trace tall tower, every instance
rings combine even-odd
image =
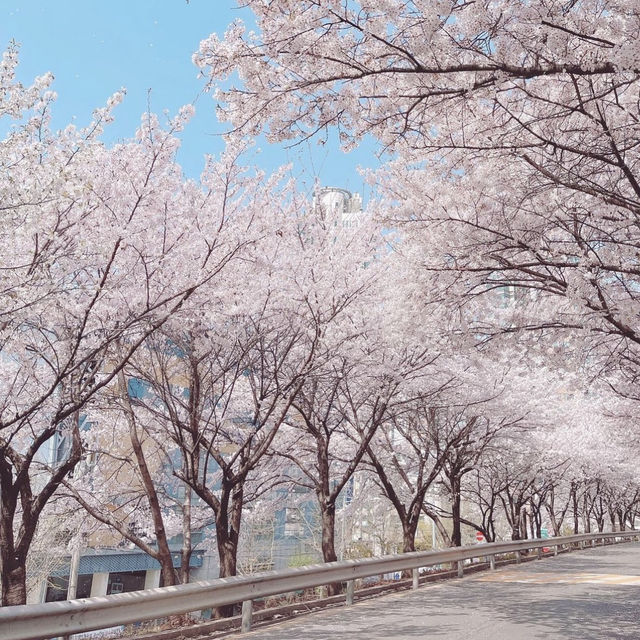
[[[351,227],[358,222],[362,212],[362,198],[360,194],[353,194],[347,190],[335,187],[327,187],[321,188],[317,187],[314,193],[313,200],[314,209],[320,209],[328,216],[333,217],[336,221],[340,221],[344,227]]]

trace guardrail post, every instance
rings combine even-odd
[[[515,553],[516,563],[519,564],[521,563],[521,553],[520,551],[516,551]]]
[[[418,589],[419,585],[419,569],[415,567],[412,571],[412,589]]]
[[[595,547],[595,541],[593,538],[591,541],[591,547]]]
[[[537,549],[537,558],[538,560],[542,559],[542,549],[543,548],[539,547]]]
[[[252,620],[252,614],[253,604],[252,600],[247,600],[242,603],[242,607],[241,632],[247,632],[251,630]]]
[[[554,545],[554,557],[559,555],[559,549],[560,545]]]
[[[584,541],[585,540],[581,540],[579,544],[580,549],[584,549],[585,548]]]
[[[495,561],[495,557],[496,556],[493,555],[489,556],[489,563],[491,571],[496,569]]]
[[[346,605],[349,606],[353,604],[354,602],[355,580],[348,580],[346,587]]]
[[[464,575],[464,565],[462,560],[458,560],[460,561],[457,561],[457,577],[461,579]]]

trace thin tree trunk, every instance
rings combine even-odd
[[[182,584],[188,584],[190,577],[190,562],[192,554],[191,515],[191,488],[187,485],[185,488],[185,499],[182,508],[183,517],[182,522],[182,531],[183,537],[181,555],[181,562],[180,579]]]
[[[578,502],[577,491],[572,487],[572,499],[573,511],[574,533],[576,536],[579,532],[579,507]]]
[[[120,389],[120,397],[127,419],[132,449],[136,459],[139,473],[150,510],[155,534],[157,549],[157,559],[160,563],[163,586],[175,586],[178,582],[177,574],[174,567],[172,555],[169,546],[161,507],[152,475],[147,464],[142,442],[138,434],[135,414],[132,407],[124,371],[122,370],[118,373]]]
[[[432,525],[434,522],[438,533],[443,541],[443,546],[452,546],[451,541],[449,534],[437,513],[433,510],[423,504],[422,506],[422,510],[432,521]]]

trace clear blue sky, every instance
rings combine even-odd
[[[147,105],[149,89],[152,111],[159,113],[166,109],[173,114],[182,105],[196,100],[196,116],[183,135],[183,146],[179,158],[187,175],[197,177],[201,171],[203,154],[219,152],[223,144],[218,134],[225,129],[215,119],[214,103],[210,95],[202,93],[204,85],[190,59],[200,41],[212,32],[223,33],[229,23],[238,16],[251,21],[250,13],[236,7],[235,0],[137,0],[0,0],[0,46],[3,50],[12,38],[21,44],[19,77],[25,83],[47,71],[53,72],[58,99],[54,114],[54,126],[65,126],[75,115],[77,124],[87,124],[93,109],[103,105],[107,98],[121,87],[128,89],[125,102],[117,108],[116,119],[104,139],[110,141],[132,136]],[[257,162],[267,169],[293,161],[301,186],[311,187],[316,176],[324,184],[362,192],[364,187],[355,167],[377,166],[371,145],[345,155],[335,143],[319,146],[313,142],[288,150],[263,144]]]

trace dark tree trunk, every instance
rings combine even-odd
[[[37,494],[33,492],[31,481],[31,465],[39,449],[55,435],[56,429],[53,425],[30,445],[27,454],[23,455],[8,447],[0,453],[0,572],[2,576],[0,581],[2,606],[26,604],[26,561],[36,530],[40,516],[47,503],[66,477],[75,467],[81,458],[82,448],[78,425],[78,413],[74,417],[71,448],[66,460],[57,466]],[[13,535],[19,498],[22,507],[17,537]]]
[[[603,532],[605,524],[605,510],[602,498],[600,495],[594,502],[594,513],[597,526],[599,532]]]
[[[496,506],[495,501],[495,494],[491,500],[486,509],[483,510],[483,533],[487,542],[495,542],[495,510]]]
[[[323,504],[321,510],[322,535],[321,548],[324,562],[333,562],[337,560],[337,556],[335,548],[335,503]],[[327,586],[327,596],[338,595],[341,591],[341,583],[332,583]]]
[[[535,520],[535,516],[533,512],[531,512],[529,516],[529,525],[530,537],[533,539],[540,537],[536,535],[537,531],[536,521]]]
[[[522,530],[521,521],[522,514],[521,513],[521,507],[517,504],[512,506],[513,511],[511,527],[512,529],[511,539],[515,541],[522,539],[521,530]]]
[[[576,536],[579,532],[579,508],[577,492],[575,488],[576,487],[572,487],[572,499],[573,513],[574,533]]]
[[[403,553],[406,553],[415,551],[415,539],[417,528],[418,520],[413,521],[407,521],[402,523],[403,531]]]
[[[459,478],[453,478],[451,482],[452,496],[452,521],[453,529],[451,539],[452,546],[461,546],[462,542],[461,537],[461,503],[460,480]]]
[[[403,532],[403,553],[415,552],[415,538],[419,519],[407,519],[402,522]],[[412,573],[411,570],[404,570],[401,577],[407,578],[411,577]]]
[[[216,516],[216,539],[220,565],[219,578],[234,577],[237,573],[237,554],[243,502],[243,490],[242,485],[234,491],[232,497],[229,496],[229,490],[225,490],[223,480],[223,485],[220,508]],[[214,612],[216,619],[233,616],[234,605],[226,605],[217,608]]]
[[[0,506],[0,543],[1,605],[6,606],[13,604],[26,604],[26,589],[24,585],[24,563],[20,563],[20,559],[16,552],[13,523],[17,506],[17,489],[14,484],[10,465],[0,458],[0,494],[2,498]],[[19,587],[22,576],[23,589]],[[20,599],[21,594],[25,599]]]
[[[22,605],[26,604],[26,558],[23,558],[18,555],[10,554],[6,558],[4,552],[1,564],[1,581],[2,593],[1,606],[5,606]]]
[[[219,558],[219,577],[223,578],[235,576],[237,572],[237,545],[227,536],[221,535],[217,532],[217,546]],[[231,617],[234,612],[234,604],[217,607],[214,611],[214,618],[222,618]]]
[[[223,539],[218,536],[218,544],[217,544],[220,562],[219,578],[234,577],[237,572],[237,550],[235,545],[228,537]]]
[[[324,562],[333,562],[337,560],[337,555],[335,549],[335,505],[332,503],[323,507],[321,516],[322,520],[322,539],[321,543],[323,558]]]
[[[541,538],[542,524],[542,507],[543,501],[537,493],[531,498],[529,503],[530,505],[531,531],[532,538],[537,539]]]
[[[598,529],[598,532],[602,533],[604,531],[605,523],[605,518],[604,511],[601,498],[599,498],[599,509],[596,510],[595,516]]]
[[[521,539],[525,540],[528,539],[528,513],[524,507],[521,511],[520,525],[521,523],[520,529]]]

